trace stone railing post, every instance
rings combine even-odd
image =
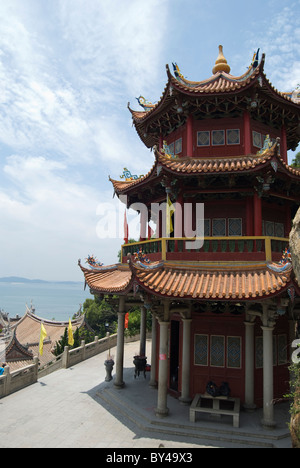
[[[62,367],[66,369],[69,367],[69,346],[65,346],[62,359]]]

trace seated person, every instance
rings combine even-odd
[[[4,369],[6,365],[6,363],[2,363],[0,369],[0,375],[1,377],[4,373]]]

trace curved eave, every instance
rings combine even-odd
[[[300,180],[300,171],[286,164],[278,154],[278,147],[276,142],[264,155],[250,155],[230,157],[207,158],[203,157],[195,158],[185,158],[171,159],[156,151],[156,158],[159,164],[167,171],[177,175],[181,174],[183,175],[225,173],[236,173],[257,171],[275,160],[278,164],[278,169],[292,177]]]
[[[148,173],[144,176],[139,179],[135,179],[127,181],[122,181],[113,179],[109,176],[109,180],[112,184],[114,188],[115,193],[118,195],[127,193],[130,189],[134,188],[137,186],[143,185],[149,182],[153,176],[155,176],[157,165],[157,161],[155,161],[154,164]]]
[[[135,274],[136,280],[141,287],[153,295],[164,297],[174,297],[178,299],[197,300],[230,301],[244,300],[254,301],[266,299],[283,294],[293,283],[291,279],[292,270],[281,273],[270,271],[266,265],[248,266],[220,268],[205,266],[197,266],[193,267],[187,266],[176,266],[166,263],[162,269],[151,271],[143,271],[137,270]]]
[[[120,264],[112,265],[108,267],[103,267],[96,270],[87,269],[82,266],[79,261],[79,265],[84,275],[85,281],[89,288],[93,293],[102,294],[125,294],[131,289],[132,273],[129,267],[125,264]]]

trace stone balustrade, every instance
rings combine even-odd
[[[4,373],[0,378],[0,399],[8,395],[37,382],[39,377],[41,378],[59,369],[71,367],[81,362],[116,346],[117,338],[117,333],[99,340],[97,336],[93,342],[86,344],[83,339],[80,347],[70,350],[68,346],[65,347],[63,354],[54,358],[53,360],[42,367],[39,367],[39,362],[38,357],[35,357],[32,364],[15,371],[11,372],[8,364],[5,368]]]

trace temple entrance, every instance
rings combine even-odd
[[[173,391],[178,391],[178,380],[179,358],[179,339],[180,321],[171,320],[171,326],[170,349],[170,389],[175,390]]]

